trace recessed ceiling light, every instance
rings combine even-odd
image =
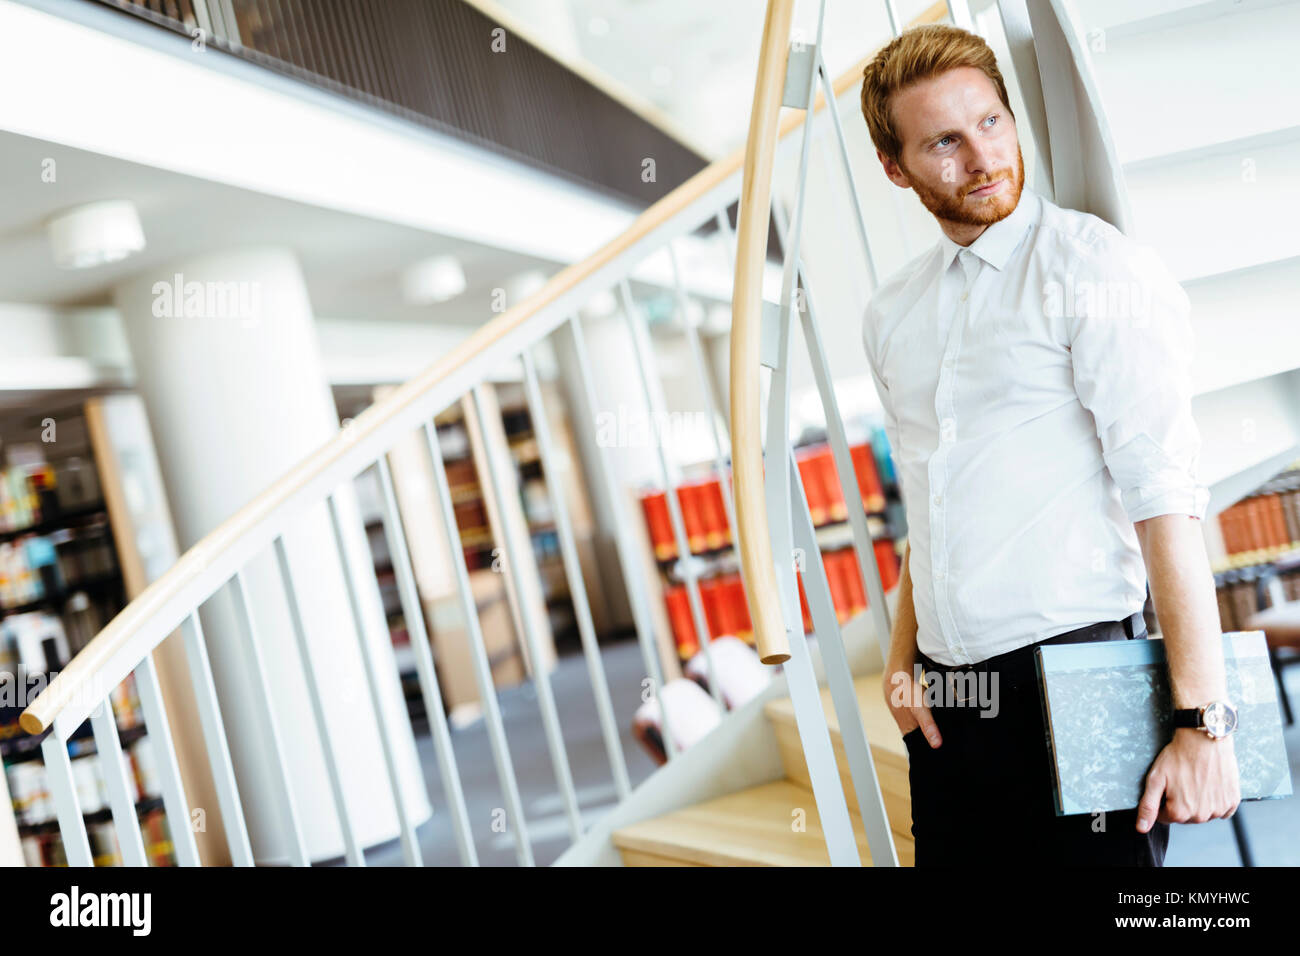
[[[466,278],[460,261],[454,256],[444,255],[429,258],[416,263],[405,270],[400,278],[403,297],[409,304],[424,305],[448,301],[464,292],[466,287]]]
[[[55,264],[62,269],[82,269],[122,260],[145,248],[145,239],[135,204],[129,200],[109,200],[86,204],[56,216],[46,224]]]

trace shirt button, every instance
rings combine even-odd
[[[936,580],[941,580],[944,578],[945,574],[943,570],[937,570],[933,573]]]
[[[953,359],[950,357],[948,357],[943,360],[943,366],[946,368],[952,368],[954,363]]]
[[[942,496],[937,494],[933,496],[933,501],[936,506],[942,505]]]
[[[967,302],[969,293],[963,292],[960,297],[960,301]]]

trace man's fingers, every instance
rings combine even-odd
[[[1165,782],[1163,776],[1153,772],[1147,778],[1143,795],[1138,806],[1137,828],[1139,832],[1146,833],[1157,820],[1158,815],[1162,813],[1161,802],[1165,787]]]
[[[928,706],[920,706],[912,709],[912,713],[932,748],[942,744],[942,737]]]

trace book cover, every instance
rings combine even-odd
[[[1049,748],[1053,758],[1057,815],[1065,815],[1135,808],[1140,801],[1147,771],[1161,749],[1173,738],[1172,707],[1163,640],[1141,639],[1041,646],[1035,652]],[[1243,800],[1279,798],[1292,794],[1292,783],[1282,730],[1277,690],[1263,630],[1222,634],[1228,698],[1238,710],[1238,727],[1233,736]]]

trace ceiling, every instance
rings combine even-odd
[[[69,306],[109,304],[114,285],[147,269],[165,270],[169,264],[200,254],[269,243],[290,247],[299,255],[315,312],[322,316],[478,325],[489,316],[490,291],[517,274],[538,268],[550,276],[560,264],[347,213],[324,209],[0,131],[0,302]],[[64,271],[55,267],[43,224],[53,215],[88,201],[124,198],[134,200],[139,210],[148,248],[127,260],[86,270]],[[438,306],[412,306],[401,300],[400,271],[424,257],[453,252],[462,262],[467,280],[466,294]],[[55,182],[42,182],[45,159],[55,159]]]
[[[560,59],[576,59],[630,95],[663,112],[692,147],[714,160],[741,146],[746,138],[766,3],[758,0],[471,0],[487,12],[498,7],[528,28],[533,38]],[[827,0],[823,33],[823,56],[833,78],[886,41],[890,33],[884,0]],[[802,0],[795,5],[794,27],[811,43],[815,36],[818,3]],[[932,5],[932,0],[894,0],[904,24]]]

